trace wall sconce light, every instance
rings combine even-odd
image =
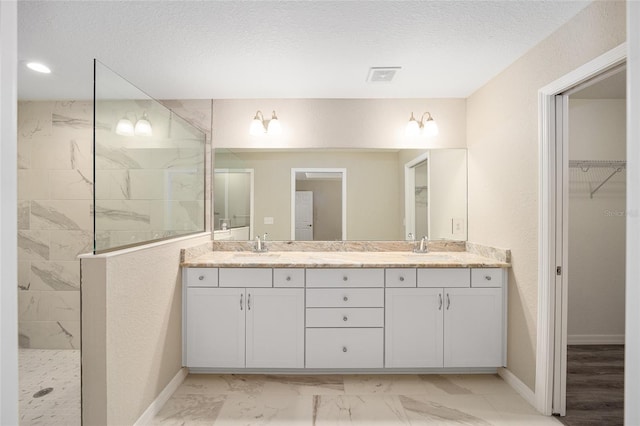
[[[264,119],[263,114],[258,110],[255,115],[250,125],[249,133],[253,136],[257,136],[265,134],[272,135],[278,135],[282,133],[281,125],[275,111],[272,112],[272,116],[270,120]]]
[[[414,137],[417,136],[432,137],[437,135],[439,131],[437,124],[429,112],[425,112],[421,117],[419,121],[415,119],[412,111],[409,121],[406,126],[405,131],[406,136]]]
[[[135,127],[133,123],[126,114],[119,120],[116,126],[115,132],[119,135],[124,136],[152,136],[152,129],[151,124],[148,119],[146,112],[144,112],[142,118],[136,121]]]

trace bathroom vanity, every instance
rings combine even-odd
[[[430,253],[349,251],[338,252],[300,251],[272,251],[264,253],[245,251],[212,251],[183,261],[183,364],[193,372],[249,372],[264,371],[299,372],[470,371],[492,371],[506,365],[506,306],[508,258],[498,259],[464,251]]]

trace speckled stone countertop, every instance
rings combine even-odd
[[[245,251],[212,251],[182,262],[183,267],[251,267],[282,268],[330,268],[334,267],[345,268],[387,268],[402,267],[457,268],[488,267],[506,268],[512,266],[508,262],[466,251],[449,251],[422,253],[415,253],[408,251],[379,251],[375,252],[351,251],[338,252],[334,251],[272,251],[260,253]]]

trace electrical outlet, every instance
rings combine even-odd
[[[464,219],[458,218],[453,218],[452,221],[452,234],[459,234],[464,233]]]

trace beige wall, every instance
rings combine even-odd
[[[83,390],[83,411],[84,425],[132,425],[182,367],[182,291],[180,269],[180,249],[210,241],[210,233],[194,237],[185,237],[144,247],[83,258],[81,262],[83,294],[83,350],[82,365],[84,377]]]
[[[467,212],[467,167],[465,150],[431,150],[429,161],[429,203],[434,207],[430,209],[430,228],[429,235],[430,239],[466,240]],[[461,223],[460,229],[453,227],[453,219]]]
[[[599,189],[591,199],[590,192],[612,173],[611,169],[590,169],[585,172],[578,168],[572,168],[569,175],[569,208],[568,319],[568,333],[569,343],[623,343],[625,330],[625,253],[626,185],[625,172],[618,173]],[[593,100],[581,99],[570,99],[569,108],[569,160],[624,160],[626,156],[626,99]]]
[[[464,99],[261,99],[257,100],[213,100],[213,148],[219,148],[424,148],[464,148],[466,144],[466,107]],[[440,135],[428,141],[406,138],[404,132],[411,113],[420,114],[430,110],[440,129]],[[250,122],[257,110],[261,110],[270,119],[272,109],[277,112],[283,131],[281,136],[250,136],[248,131]]]
[[[338,241],[342,240],[342,185],[340,180],[298,180],[296,183],[296,190],[300,191],[304,190],[313,192],[313,239],[319,241]]]
[[[593,2],[574,18],[490,81],[467,100],[467,133],[469,168],[469,240],[495,246],[511,248],[513,266],[509,274],[508,367],[521,380],[533,390],[535,381],[538,280],[538,105],[537,91],[554,80],[625,41],[625,3],[616,1]]]

